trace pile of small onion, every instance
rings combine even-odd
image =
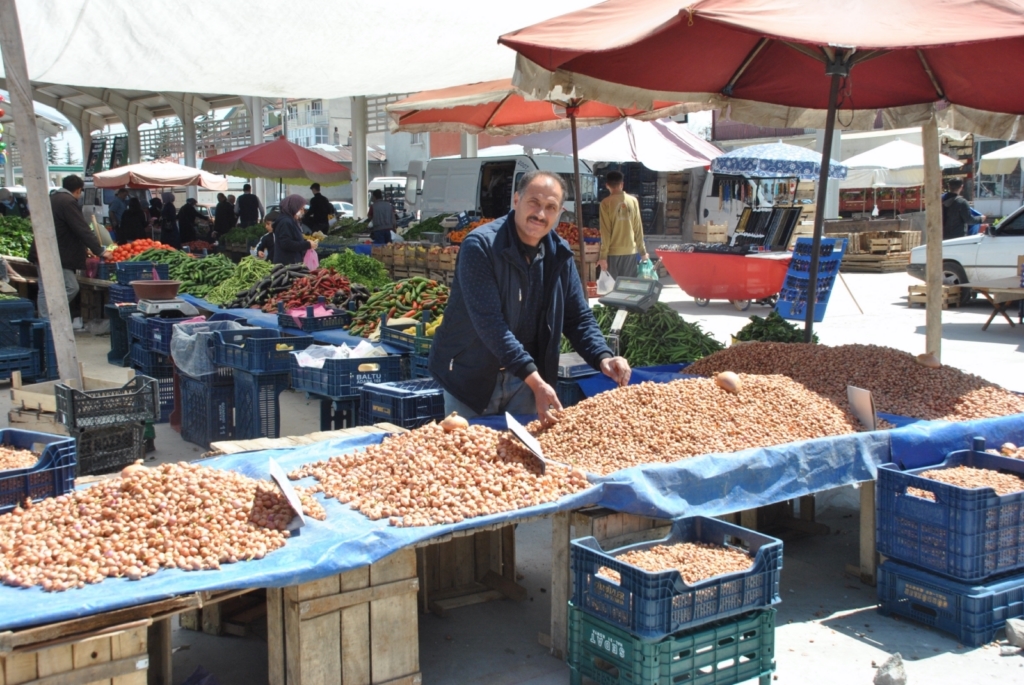
[[[657,573],[669,570],[678,570],[684,582],[691,584],[720,575],[748,570],[753,564],[751,557],[736,548],[700,542],[685,542],[669,545],[655,545],[649,548],[633,550],[616,556],[617,560],[631,565],[652,573]],[[621,576],[618,571],[605,567],[600,567],[597,573],[621,584]]]
[[[39,460],[40,455],[28,450],[15,448],[4,445],[0,445],[0,471],[20,469],[34,466]]]
[[[255,480],[235,473],[182,462],[149,469],[138,465],[127,467],[119,478],[103,481],[83,490],[19,507],[0,517],[0,582],[15,587],[40,586],[49,592],[78,588],[112,577],[136,580],[168,567],[189,571],[219,569],[221,564],[257,559],[283,546],[289,533],[284,529],[295,516],[284,497],[273,483]],[[305,512],[313,518],[325,518],[322,506],[307,493],[301,493]]]
[[[391,525],[403,527],[456,523],[469,518],[516,510],[555,500],[564,495],[585,489],[590,486],[583,473],[559,466],[549,466],[544,474],[538,460],[507,435],[482,426],[470,426],[459,416],[450,416],[439,424],[431,424],[386,438],[382,443],[305,466],[289,475],[293,480],[313,475],[318,482],[314,489],[351,506],[373,520],[388,518]]]

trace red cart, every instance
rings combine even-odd
[[[684,292],[693,297],[698,306],[707,306],[711,299],[729,300],[740,312],[748,309],[752,301],[767,305],[773,305],[782,287],[792,257],[792,253],[766,253],[738,254],[707,252],[684,252],[656,250],[656,254],[662,261],[669,274]]]

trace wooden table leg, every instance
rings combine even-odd
[[[568,619],[568,602],[571,583],[569,565],[570,531],[570,512],[558,512],[552,518],[552,541],[551,564],[552,579],[551,590],[551,616],[550,653],[555,657],[563,660],[567,658]]]
[[[876,548],[876,481],[868,481],[860,484],[860,495],[859,566],[847,565],[847,572],[860,577],[861,581],[872,586],[877,585],[877,576],[878,556]]]
[[[981,330],[985,331],[996,317],[998,315],[1002,315],[1012,327],[1015,325],[1007,313],[1006,308],[1009,302],[998,303],[991,294],[984,290],[978,290],[989,302],[993,306],[993,311],[984,325]]]
[[[147,679],[148,685],[173,685],[172,664],[172,617],[154,621],[148,629],[148,647],[149,665],[147,673]]]

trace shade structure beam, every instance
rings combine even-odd
[[[927,59],[922,50],[917,49],[916,52],[922,65],[934,88],[939,99],[945,99],[945,93],[936,75],[932,69]]]
[[[761,38],[750,52],[746,58],[735,72],[727,84],[722,90],[722,93],[728,96],[731,96],[736,83],[761,51],[767,46],[770,41],[768,38]]]

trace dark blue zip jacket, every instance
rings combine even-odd
[[[429,361],[429,368],[434,378],[451,394],[478,412],[485,410],[492,394],[498,373],[502,368],[516,375],[528,364],[535,363],[542,378],[552,386],[556,385],[561,337],[563,332],[586,362],[597,369],[602,358],[612,355],[584,295],[570,246],[552,231],[544,239],[544,316],[538,335],[538,349],[543,351],[541,359],[533,360],[513,334],[525,306],[524,285],[528,277],[527,266],[517,247],[512,233],[515,229],[514,210],[506,216],[471,232],[464,240],[458,256],[455,278],[441,325],[437,330]]]

